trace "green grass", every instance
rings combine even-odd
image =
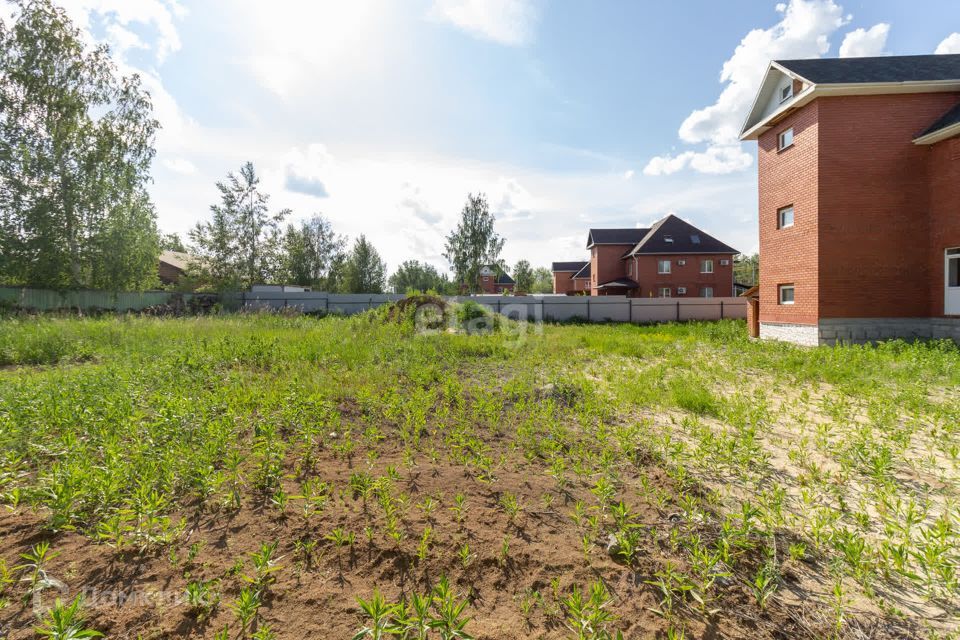
[[[892,594],[955,621],[960,590],[960,351],[948,342],[808,349],[747,339],[743,324],[733,321],[640,327],[621,325],[549,325],[518,337],[513,325],[490,335],[416,335],[409,323],[384,322],[382,313],[323,319],[261,315],[175,319],[119,318],[2,320],[0,328],[0,503],[38,511],[51,531],[70,531],[136,548],[161,548],[181,536],[183,524],[173,515],[189,504],[228,504],[255,495],[272,496],[282,484],[285,461],[304,465],[318,443],[342,448],[342,456],[375,456],[378,440],[400,441],[414,460],[440,454],[494,483],[500,461],[487,454],[487,439],[503,437],[545,474],[574,473],[588,483],[609,477],[614,494],[598,484],[600,527],[618,532],[607,508],[626,493],[643,493],[619,480],[639,448],[658,458],[681,487],[690,487],[689,503],[677,508],[688,524],[706,516],[742,535],[737,541],[765,549],[770,535],[802,542],[819,564],[800,563],[795,571],[843,579],[859,598],[872,599],[893,617],[918,615],[900,612]],[[768,598],[770,579],[789,558],[781,547],[763,572],[728,559],[727,568]],[[678,525],[674,547],[693,558],[710,556],[686,526]],[[348,425],[342,407],[354,407],[359,418]],[[720,539],[709,541],[710,549],[724,549]],[[345,431],[334,443],[327,434]]]

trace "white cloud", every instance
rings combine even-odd
[[[726,85],[715,104],[692,112],[681,125],[679,135],[684,142],[693,143],[707,142],[717,144],[730,144],[735,142],[747,110],[751,105],[770,60],[819,57],[829,51],[829,37],[845,23],[841,7],[831,0],[792,0],[783,10],[783,19],[769,29],[754,29],[743,38],[730,59],[723,63],[720,79]]]
[[[839,57],[862,57],[883,55],[890,28],[888,23],[879,23],[867,30],[859,28],[847,33],[839,49]]]
[[[179,174],[188,175],[196,174],[198,170],[195,164],[183,157],[168,157],[161,161],[162,165],[174,172]]]
[[[702,173],[711,174],[725,174],[730,173],[748,168],[752,165],[753,157],[750,153],[744,151],[740,145],[711,145],[703,152],[686,151],[676,155],[666,155],[652,158],[644,168],[643,173],[649,176],[669,175],[688,167]]]
[[[518,46],[526,44],[532,39],[535,26],[539,17],[539,9],[532,0],[435,0],[427,16],[433,19],[450,23],[474,36],[506,45]]]
[[[644,170],[645,175],[668,175],[687,167],[705,173],[727,173],[748,168],[752,162],[752,156],[742,150],[737,139],[744,118],[753,101],[770,60],[818,57],[830,50],[829,38],[849,20],[834,0],[792,0],[787,4],[777,4],[776,9],[784,17],[770,28],[751,30],[741,41],[730,58],[722,66],[720,80],[725,85],[715,103],[692,112],[680,125],[678,136],[682,142],[690,144],[707,144],[706,151],[688,151],[675,155],[658,156],[650,160]]]
[[[129,27],[136,24],[152,28],[155,33],[155,42],[150,48],[154,51],[157,64],[162,63],[168,55],[180,49],[181,45],[176,25],[176,20],[183,18],[187,13],[185,8],[176,0],[59,0],[58,4],[62,6],[76,23],[87,33],[94,34],[94,17],[104,21],[105,39],[114,51],[121,56],[130,48],[147,48],[146,44]]]
[[[960,54],[960,32],[955,32],[946,37],[944,40],[940,42],[935,51],[935,54]]]
[[[634,177],[635,173],[636,172],[632,169],[625,171],[623,175],[624,180],[630,180]]]

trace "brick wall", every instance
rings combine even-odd
[[[960,198],[960,149],[954,139],[931,146],[913,145],[912,138],[956,103],[960,93],[822,97],[784,119],[758,139],[760,249],[763,262],[760,278],[760,322],[814,324],[821,318],[921,317],[943,314],[943,248],[960,245],[960,222],[955,210]],[[777,209],[787,205],[794,206],[794,227],[777,230]],[[795,285],[795,304],[778,305],[778,284]],[[794,130],[794,145],[780,152],[777,147],[778,134],[791,126]]]
[[[572,278],[574,272],[553,272],[553,293],[558,294],[565,294],[575,290],[575,282]]]
[[[944,312],[944,253],[946,249],[960,247],[960,137],[954,137],[927,147],[930,178],[929,208],[931,217],[930,232],[929,270],[930,278],[930,311],[933,316],[941,316]]]
[[[624,270],[622,256],[634,246],[626,243],[625,245],[594,245],[591,249],[591,295],[598,295],[597,285],[624,276]]]
[[[959,93],[930,93],[922,94],[830,97],[817,100],[819,139],[819,314],[823,318],[922,317],[931,315],[930,283],[932,276],[930,248],[930,147],[912,144],[912,138],[956,103]]]
[[[788,323],[815,325],[818,317],[818,277],[816,259],[818,252],[818,111],[821,100],[816,100],[788,117],[758,138],[759,233],[761,261],[759,289],[760,309],[760,322]],[[777,229],[777,210],[788,205],[794,206],[794,226],[786,229]],[[791,305],[778,305],[778,288],[779,284],[794,284],[796,301]],[[778,150],[778,134],[791,126],[794,131],[794,145],[784,150]]]
[[[657,297],[661,287],[670,287],[672,297],[700,297],[702,287],[713,287],[713,297],[722,297],[733,296],[733,261],[731,255],[708,255],[641,255],[636,257],[635,271],[624,274],[641,284],[641,288],[632,294],[641,297]],[[658,260],[671,260],[671,274],[658,274]],[[701,273],[701,265],[704,259],[713,259],[713,274]],[[678,287],[686,287],[686,294],[682,296],[677,291]],[[726,260],[730,263],[725,266],[720,265],[721,260]],[[684,265],[680,266],[680,261],[685,261]],[[630,265],[635,264],[631,258]]]

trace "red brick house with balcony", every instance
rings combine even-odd
[[[772,61],[739,137],[758,142],[760,252],[762,264],[759,282],[759,336],[784,339],[804,344],[832,344],[838,340],[859,342],[896,337],[960,337],[960,54]]]
[[[554,293],[570,293],[570,282],[585,281],[584,288],[591,295],[624,295],[630,297],[724,297],[733,295],[733,257],[739,252],[672,214],[655,223],[651,228],[589,229],[587,247],[592,255],[587,263],[554,263]],[[571,276],[567,275],[575,264],[585,265]]]

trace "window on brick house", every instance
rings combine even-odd
[[[795,296],[795,288],[793,284],[783,284],[778,286],[778,296],[779,304],[784,305],[790,305],[794,304]]]
[[[658,274],[671,274],[671,260],[658,260]]]
[[[701,264],[701,273],[710,274],[714,272],[714,265],[712,259],[704,259]]]
[[[780,93],[780,101],[781,103],[787,100],[793,96],[793,85],[792,80],[789,84],[781,88]]]
[[[777,228],[782,229],[792,227],[794,224],[794,209],[792,204],[778,209],[777,214]]]
[[[711,287],[704,287],[702,288],[701,289],[701,297],[706,298],[713,298],[713,288]]]
[[[778,149],[783,150],[793,145],[794,135],[793,128],[788,128],[780,133],[778,136]]]
[[[669,287],[662,287],[659,291],[659,296],[662,298],[670,298],[671,296],[671,288]]]

